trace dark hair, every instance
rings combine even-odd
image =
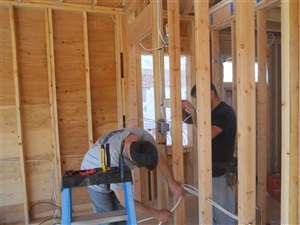
[[[145,167],[150,170],[154,170],[156,167],[158,163],[158,153],[157,149],[154,144],[148,141],[134,141],[130,146],[130,154],[134,163],[135,163],[137,167],[142,168],[140,167]]]
[[[192,98],[194,96],[196,96],[196,85],[194,85],[191,90],[190,96],[191,94]],[[218,98],[218,94],[215,86],[211,81],[211,85],[210,90],[214,91],[215,94]]]
[[[196,85],[194,85],[191,90],[190,96],[191,95],[192,97],[196,96]]]

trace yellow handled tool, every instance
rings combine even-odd
[[[102,170],[103,172],[107,172],[110,170],[106,167],[105,160],[105,149],[103,143],[101,146],[101,162]]]

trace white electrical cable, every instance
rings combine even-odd
[[[216,203],[209,198],[208,197],[204,199],[208,200],[207,201],[220,210],[227,215],[236,220],[238,220],[238,216],[226,210]],[[195,188],[189,185],[183,184],[182,187],[187,191],[199,197],[200,195],[199,196],[199,191]]]
[[[227,215],[236,220],[238,220],[238,216],[226,210],[216,203],[211,199],[207,197],[208,198],[205,198],[207,201],[220,210]],[[196,188],[191,186],[187,184],[183,184],[182,187],[188,192],[194,195],[200,197],[199,192]],[[181,200],[181,198],[180,197],[178,201],[175,205],[170,211],[171,212],[173,212],[180,202]],[[152,219],[155,217],[151,217],[144,219],[137,222],[138,223],[144,222],[148,220]],[[157,225],[161,225],[163,223],[161,222]]]
[[[46,162],[51,164],[52,170],[52,188],[51,199],[51,203],[53,204],[56,206],[58,205],[57,202],[56,194],[56,190],[55,173],[55,169],[54,164],[53,162],[49,160],[37,159],[33,159],[31,160],[27,160],[24,162]],[[53,214],[54,214],[54,218],[58,217],[58,211],[57,207],[52,206]],[[52,201],[52,199],[54,199],[54,203]]]
[[[157,48],[149,49],[145,48],[141,43],[139,43],[142,48],[147,51],[159,50],[163,48],[161,47],[164,47],[164,45],[161,45],[161,46]]]
[[[209,198],[207,196],[206,200],[214,206],[220,210],[227,215],[236,220],[238,220],[238,216],[237,216],[232,213],[231,213],[223,208],[219,205],[213,201]]]
[[[148,217],[150,218],[146,218],[138,221],[137,223],[141,223],[149,220],[154,219],[154,217]],[[178,205],[181,201],[181,198],[179,198],[179,199],[175,205],[170,211],[171,212],[173,212]],[[164,222],[162,220],[158,225],[160,225]]]

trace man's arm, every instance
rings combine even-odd
[[[173,194],[179,198],[185,197],[184,196],[184,194],[182,186],[177,182],[175,180],[173,176],[172,172],[164,158],[161,156],[159,156],[159,159],[157,167],[158,169],[162,174],[168,182],[169,186],[170,189]]]
[[[197,119],[196,110],[192,103],[188,100],[182,100],[182,118],[183,122],[189,124],[193,124],[197,125]]]
[[[223,132],[223,131],[220,127],[216,126],[213,125],[211,129],[211,138],[212,140],[217,136]]]

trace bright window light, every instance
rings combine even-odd
[[[142,82],[143,116],[143,121],[144,129],[148,130],[149,132],[153,134],[156,132],[155,113],[154,90],[153,67],[153,59],[152,55],[141,55],[142,77]],[[186,90],[186,56],[181,56],[181,84],[182,86],[181,91],[182,99],[186,99],[188,91],[188,94],[190,90]],[[169,56],[164,56],[165,80],[165,98],[168,99],[170,98],[170,77],[169,60]],[[172,125],[171,116],[171,109],[168,107],[165,108],[165,115],[162,115],[162,118],[165,117],[166,121],[169,124],[170,130]],[[183,124],[183,144],[185,147],[188,143],[188,133],[187,124]],[[171,132],[167,132],[167,145],[171,145],[172,141]]]
[[[228,61],[223,63],[223,82],[232,82],[233,76],[232,66],[232,62]],[[258,65],[259,64],[255,63],[254,72],[255,70],[255,82],[258,82]]]

